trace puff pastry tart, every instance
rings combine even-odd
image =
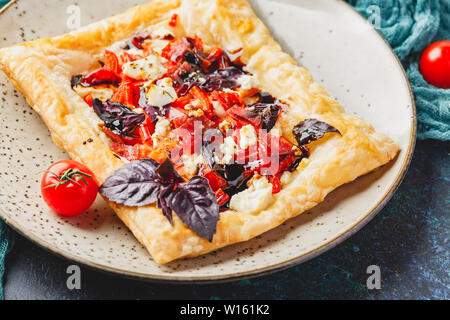
[[[33,41],[0,50],[0,66],[46,123],[56,144],[92,170],[101,184],[100,192],[120,218],[147,249],[157,263],[165,263],[183,257],[193,257],[230,244],[250,239],[315,206],[332,190],[392,160],[398,152],[398,146],[388,137],[374,131],[371,125],[349,114],[316,83],[306,69],[298,66],[279,46],[245,0],[167,0],[155,1],[58,37]]]

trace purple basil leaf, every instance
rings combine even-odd
[[[76,75],[72,77],[71,82],[71,86],[72,88],[79,84],[81,84],[81,81],[83,77],[82,75]]]
[[[163,215],[167,218],[172,225],[173,225],[173,220],[172,211],[169,207],[166,199],[169,194],[174,191],[174,184],[171,184],[162,188],[161,189],[158,199],[158,206],[162,211]]]
[[[208,76],[201,71],[200,70],[196,70],[192,72],[181,71],[177,71],[177,81],[180,85],[181,88],[178,90],[178,94],[180,97],[186,95],[192,87],[200,84],[205,82],[208,78]]]
[[[161,184],[157,170],[159,164],[156,160],[150,159],[142,159],[128,163],[127,163],[117,170],[110,176],[105,181],[100,187],[99,192],[111,201],[116,203],[123,204],[127,206],[143,206],[154,203],[158,200]]]
[[[208,75],[206,81],[200,84],[198,84],[199,88],[207,92],[217,91],[225,88],[232,89],[239,87],[240,85],[237,80],[241,76],[245,74],[245,72],[238,68],[233,66],[221,69],[220,69]]]
[[[280,106],[276,104],[270,103],[268,104],[259,102],[254,104],[247,106],[247,110],[254,112],[260,115],[262,120],[262,129],[264,129],[268,131],[269,132],[275,125],[278,118],[278,116],[281,110]]]
[[[106,127],[115,133],[119,135],[128,135],[132,133],[145,119],[145,115],[141,113],[137,113],[132,110],[128,107],[120,103],[116,102],[108,101],[104,103],[100,100],[96,98],[92,102],[93,108],[95,112],[105,123]]]
[[[160,180],[163,184],[173,184],[180,183],[184,182],[184,180],[178,173],[175,169],[170,159],[167,157],[165,161],[161,164],[160,164],[156,170]]]
[[[257,95],[259,99],[259,101],[258,102],[266,104],[271,104],[275,103],[276,99],[273,96],[266,92],[259,92]]]
[[[187,50],[185,54],[184,55],[184,60],[191,64],[200,68],[202,67],[202,61],[200,56],[196,50]]]
[[[296,125],[293,129],[293,133],[299,145],[300,146],[308,144],[313,141],[317,140],[323,137],[325,133],[331,132],[335,132],[341,135],[339,130],[324,122],[320,121],[316,119],[307,119],[302,121]]]
[[[213,237],[216,232],[216,226],[220,216],[219,213],[219,206],[217,202],[215,194],[210,187],[207,179],[199,176],[194,176],[188,183],[179,185],[177,189],[166,196],[167,205],[176,213],[186,226],[190,227],[195,233],[202,237],[212,241]]]

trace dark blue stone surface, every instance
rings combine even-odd
[[[24,238],[17,236],[16,246],[8,258],[5,288],[5,299],[154,299],[370,299],[448,299],[450,292],[449,225],[450,143],[427,140],[418,142],[413,160],[406,178],[393,198],[375,219],[349,240],[315,259],[293,268],[263,277],[229,283],[200,285],[181,285],[140,282],[117,277],[82,268],[81,290],[68,290],[66,286],[66,269],[71,263],[41,249]],[[369,265],[378,265],[381,271],[381,290],[368,290],[366,286],[367,277],[366,270]]]

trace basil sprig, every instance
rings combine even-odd
[[[185,184],[183,179],[176,171],[168,157],[162,164],[152,159],[143,159],[130,162],[121,167],[108,177],[100,187],[99,192],[110,201],[128,206],[143,206],[156,203],[168,220],[173,224],[172,210],[176,213],[186,226],[190,227],[196,234],[211,241],[216,231],[216,226],[219,219],[219,207],[215,194],[210,187],[207,179],[196,175]]]

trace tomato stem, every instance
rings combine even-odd
[[[63,185],[71,181],[72,182],[77,184],[79,185],[81,184],[77,181],[73,179],[75,178],[79,178],[78,179],[83,181],[87,186],[88,184],[84,178],[84,177],[91,178],[91,175],[88,174],[84,172],[77,170],[74,171],[72,168],[70,168],[64,171],[63,171],[62,175],[58,175],[51,171],[47,170],[45,171],[47,172],[51,174],[52,174],[58,178],[58,183],[52,184],[45,187],[42,189],[46,189],[52,187],[58,187],[59,185]]]

